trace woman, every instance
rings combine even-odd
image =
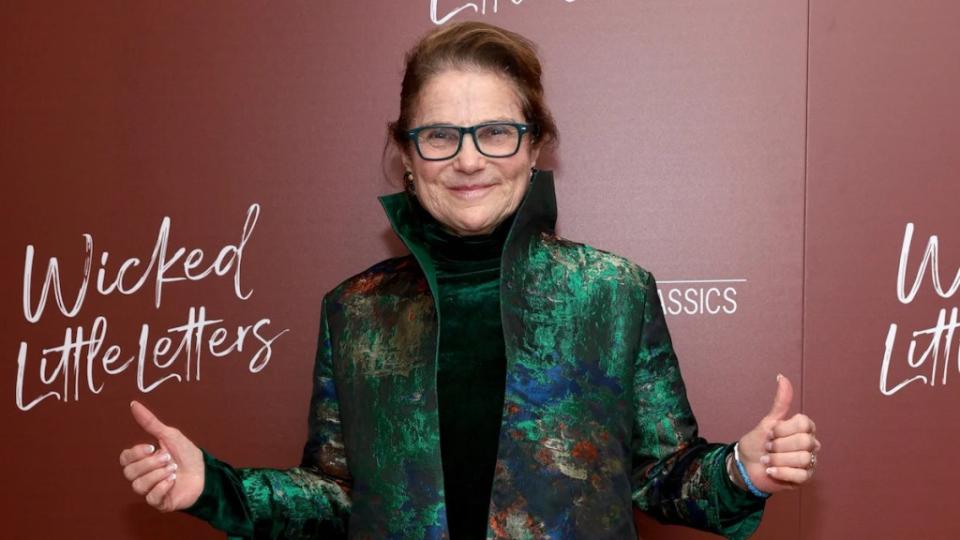
[[[380,198],[393,227],[412,255],[387,260],[343,282],[324,297],[306,444],[301,467],[286,470],[233,468],[202,451],[177,430],[163,425],[143,405],[132,403],[134,417],[161,446],[138,445],[123,451],[119,460],[135,491],[161,511],[184,510],[235,536],[263,538],[590,538],[635,538],[633,506],[662,519],[738,538],[749,536],[758,525],[766,495],[805,483],[812,475],[818,448],[813,422],[802,414],[786,419],[792,393],[789,381],[779,376],[774,409],[734,445],[710,444],[698,437],[651,274],[623,258],[554,236],[556,214],[552,175],[534,169],[539,153],[556,139],[557,131],[543,98],[540,64],[530,43],[521,36],[476,21],[443,27],[424,37],[408,55],[399,118],[389,128],[406,168],[404,192]]]

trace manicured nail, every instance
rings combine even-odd
[[[175,463],[171,463],[166,466],[166,470],[167,470],[171,472],[175,471],[178,467],[179,466]]]
[[[779,382],[783,377],[783,375],[779,373],[777,374],[776,380]]]
[[[768,442],[764,444],[766,451],[772,451],[773,449],[773,444],[772,442]]]
[[[764,455],[760,458],[760,462],[765,465],[769,464],[770,462],[770,456],[768,455]]]
[[[154,445],[147,445],[147,452],[151,454],[155,452],[156,448],[155,449]]]
[[[771,475],[774,473],[775,469],[776,468],[770,467],[765,470],[766,474]]]
[[[176,477],[176,476],[175,472],[168,477],[168,481],[172,481],[171,482],[175,481]]]
[[[168,452],[164,452],[161,456],[161,460],[165,462],[168,461],[169,461],[173,458],[171,456]]]

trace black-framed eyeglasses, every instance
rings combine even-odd
[[[459,153],[463,143],[464,135],[468,134],[472,137],[478,151],[485,156],[495,158],[505,158],[515,155],[519,150],[524,132],[537,135],[537,125],[509,122],[489,122],[467,127],[444,125],[426,125],[409,130],[406,135],[413,141],[419,155],[423,160],[436,161],[451,159]]]

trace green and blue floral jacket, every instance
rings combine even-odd
[[[505,243],[501,264],[501,312],[507,364],[499,448],[489,510],[488,539],[636,539],[633,509],[644,511],[662,521],[687,525],[735,538],[746,538],[758,527],[764,503],[731,483],[724,467],[730,445],[708,444],[698,435],[652,275],[624,258],[558,237],[554,232],[556,209],[552,173],[536,172]],[[439,316],[432,292],[438,288],[429,257],[412,238],[411,202],[404,192],[380,198],[394,228],[410,249],[412,255],[386,260],[340,284],[324,297],[307,441],[301,466],[293,469],[233,468],[204,452],[207,469],[203,496],[189,511],[236,538],[447,539],[436,388]]]

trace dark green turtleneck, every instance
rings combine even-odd
[[[441,448],[448,524],[452,540],[485,539],[488,508],[496,460],[505,382],[505,354],[500,312],[499,284],[501,251],[512,221],[512,217],[500,224],[490,235],[460,236],[447,231],[422,208],[417,208],[423,223],[423,241],[436,270],[438,294],[437,303],[441,317],[437,381]]]

